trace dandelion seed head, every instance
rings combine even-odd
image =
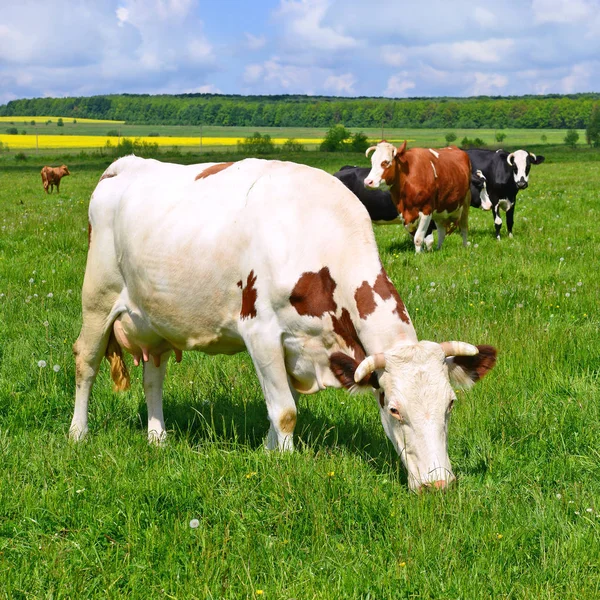
[[[190,528],[194,529],[199,527],[199,523],[200,524],[198,519],[191,519],[189,523]]]
[[[43,322],[43,325],[46,327],[50,326],[49,325],[49,323],[47,320]]]
[[[591,513],[593,512],[593,509],[590,507],[586,509],[586,512]]]
[[[29,281],[30,284],[34,283],[34,279],[32,278],[30,278]]]
[[[56,374],[57,373],[59,372],[61,368],[60,365],[56,364],[53,366],[53,370]]]
[[[562,498],[562,494],[558,493],[557,492],[556,497],[557,499],[561,499]]]
[[[45,360],[39,360],[38,363],[37,362],[39,368],[44,368],[48,365],[47,364]]]
[[[48,299],[49,298],[53,298],[53,293],[51,292],[47,294]]]

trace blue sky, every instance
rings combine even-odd
[[[206,92],[236,94],[304,94],[399,97],[428,96],[511,95],[600,91],[600,0],[211,0],[16,0],[4,3],[0,15],[0,103],[24,97],[88,95],[111,93],[175,93]]]

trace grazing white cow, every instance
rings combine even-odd
[[[454,478],[447,452],[447,419],[455,397],[451,382],[469,386],[495,365],[495,349],[458,342],[419,341],[401,298],[381,265],[368,211],[340,181],[318,169],[292,163],[252,159],[204,167],[191,168],[128,157],[111,164],[94,191],[90,204],[91,239],[83,287],[83,326],[74,348],[76,359],[76,400],[70,435],[78,440],[88,431],[88,397],[103,356],[107,355],[117,389],[128,385],[128,374],[120,352],[123,348],[144,365],[144,387],[148,408],[148,434],[151,441],[161,440],[165,434],[162,405],[162,389],[167,359],[171,351],[179,361],[182,351],[197,350],[212,354],[233,354],[247,349],[251,356],[267,403],[270,425],[267,448],[293,449],[297,393],[310,394],[329,387],[375,390],[384,428],[408,471],[410,488],[443,488]]]

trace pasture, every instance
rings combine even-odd
[[[600,430],[598,274],[600,161],[598,151],[535,147],[547,162],[531,170],[530,187],[518,194],[514,240],[495,241],[491,214],[471,210],[469,248],[462,248],[458,233],[447,238],[442,251],[415,256],[410,239],[398,225],[375,229],[381,258],[409,311],[420,339],[458,339],[499,348],[498,366],[470,392],[460,393],[450,421],[449,454],[459,482],[446,493],[413,494],[408,491],[400,463],[380,424],[376,399],[332,390],[300,398],[295,454],[266,453],[261,446],[269,426],[265,404],[248,355],[213,357],[186,352],[180,365],[171,360],[165,384],[165,417],[170,436],[163,448],[148,447],[140,369],[132,369],[132,390],[115,396],[105,363],[92,392],[89,437],[77,446],[67,440],[74,399],[74,364],[71,347],[80,330],[80,295],[87,249],[87,203],[108,160],[68,162],[72,175],[63,181],[60,195],[45,195],[34,156],[24,166],[5,159],[0,166],[0,591],[7,598],[351,598],[595,598],[600,596]],[[364,156],[310,153],[294,157],[333,172],[347,163],[368,165]]]
[[[205,126],[140,125],[114,121],[103,121],[79,118],[75,124],[72,118],[64,118],[62,127],[57,124],[58,117],[0,117],[0,142],[13,151],[26,150],[31,153],[44,154],[48,153],[61,154],[65,149],[74,150],[101,149],[109,142],[116,147],[121,137],[143,140],[148,143],[157,144],[162,148],[180,147],[186,150],[230,151],[236,147],[237,141],[251,135],[256,131],[270,135],[275,144],[280,145],[290,138],[295,139],[311,151],[319,145],[326,134],[328,128],[276,127],[239,127]],[[348,128],[354,133],[362,131],[374,142],[384,139],[399,143],[407,139],[410,145],[439,147],[447,145],[445,135],[451,131],[457,135],[456,145],[464,138],[481,138],[487,145],[507,146],[553,145],[562,144],[566,131],[559,129],[533,130],[529,129],[394,129],[378,128]],[[507,137],[500,145],[496,141],[496,133],[502,133]],[[10,128],[17,128],[18,134],[8,134]],[[585,133],[582,129],[579,133],[581,142],[585,139]]]

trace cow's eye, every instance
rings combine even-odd
[[[454,406],[455,398],[452,398],[449,404],[448,408],[448,412],[450,412]]]
[[[383,168],[387,168],[390,167],[391,163],[392,162],[387,160],[382,162],[382,166]]]
[[[389,410],[390,414],[395,418],[402,422],[403,420],[399,410],[398,409],[394,407],[390,407]]]

